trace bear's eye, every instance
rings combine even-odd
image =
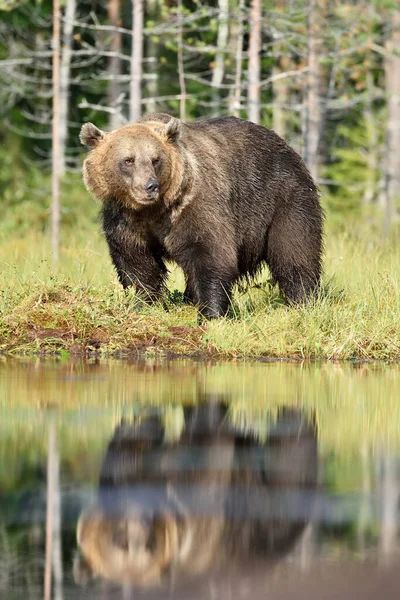
[[[132,166],[134,163],[134,159],[132,158],[128,158],[124,160],[124,164],[127,166]]]
[[[158,167],[160,163],[161,162],[159,158],[156,158],[152,160],[152,164],[154,168]]]

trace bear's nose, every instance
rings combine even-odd
[[[159,188],[159,183],[157,179],[150,179],[144,186],[144,188],[149,195],[158,192]]]

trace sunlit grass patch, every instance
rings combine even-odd
[[[0,350],[13,353],[57,352],[114,354],[142,352],[157,356],[164,353],[185,354],[203,354],[230,357],[257,356],[306,358],[349,359],[400,359],[400,250],[397,238],[385,242],[370,233],[328,234],[325,264],[325,278],[320,294],[306,304],[297,307],[285,305],[277,287],[272,285],[267,268],[249,285],[235,286],[229,314],[225,318],[199,324],[197,308],[182,305],[184,279],[181,270],[170,264],[169,295],[164,302],[151,306],[138,299],[133,290],[124,293],[116,278],[103,237],[95,230],[90,238],[86,233],[76,231],[63,241],[58,269],[53,268],[47,237],[39,234],[13,239],[0,238]]]

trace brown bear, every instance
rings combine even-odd
[[[225,315],[232,286],[241,277],[254,275],[263,263],[267,263],[273,278],[279,285],[288,302],[298,302],[317,289],[321,274],[322,234],[323,216],[316,186],[300,156],[274,132],[250,122],[231,117],[224,117],[187,124],[166,114],[151,114],[136,122],[106,134],[89,122],[82,126],[80,141],[91,150],[84,163],[83,170],[86,187],[102,202],[103,225],[111,256],[123,287],[133,284],[150,299],[159,299],[167,275],[166,260],[174,260],[183,270],[187,281],[185,299],[198,305],[209,318]]]
[[[204,397],[199,405],[184,407],[184,424],[177,440],[172,440],[166,433],[162,413],[141,416],[136,424],[125,422],[116,429],[108,447],[101,470],[98,497],[80,516],[77,528],[77,535],[80,555],[75,558],[74,573],[77,582],[84,583],[94,577],[143,589],[158,588],[157,599],[170,597],[171,587],[189,586],[191,593],[183,597],[191,597],[200,584],[209,591],[219,581],[223,590],[236,573],[242,575],[254,567],[262,574],[288,553],[302,535],[312,513],[317,479],[317,436],[314,419],[309,419],[301,410],[288,408],[279,409],[275,422],[265,431],[267,438],[263,443],[249,427],[241,428],[231,423],[227,402]],[[208,593],[198,597],[210,597]]]

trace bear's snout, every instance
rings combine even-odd
[[[144,186],[144,188],[148,195],[152,197],[159,193],[159,183],[158,179],[154,178],[148,181]]]

